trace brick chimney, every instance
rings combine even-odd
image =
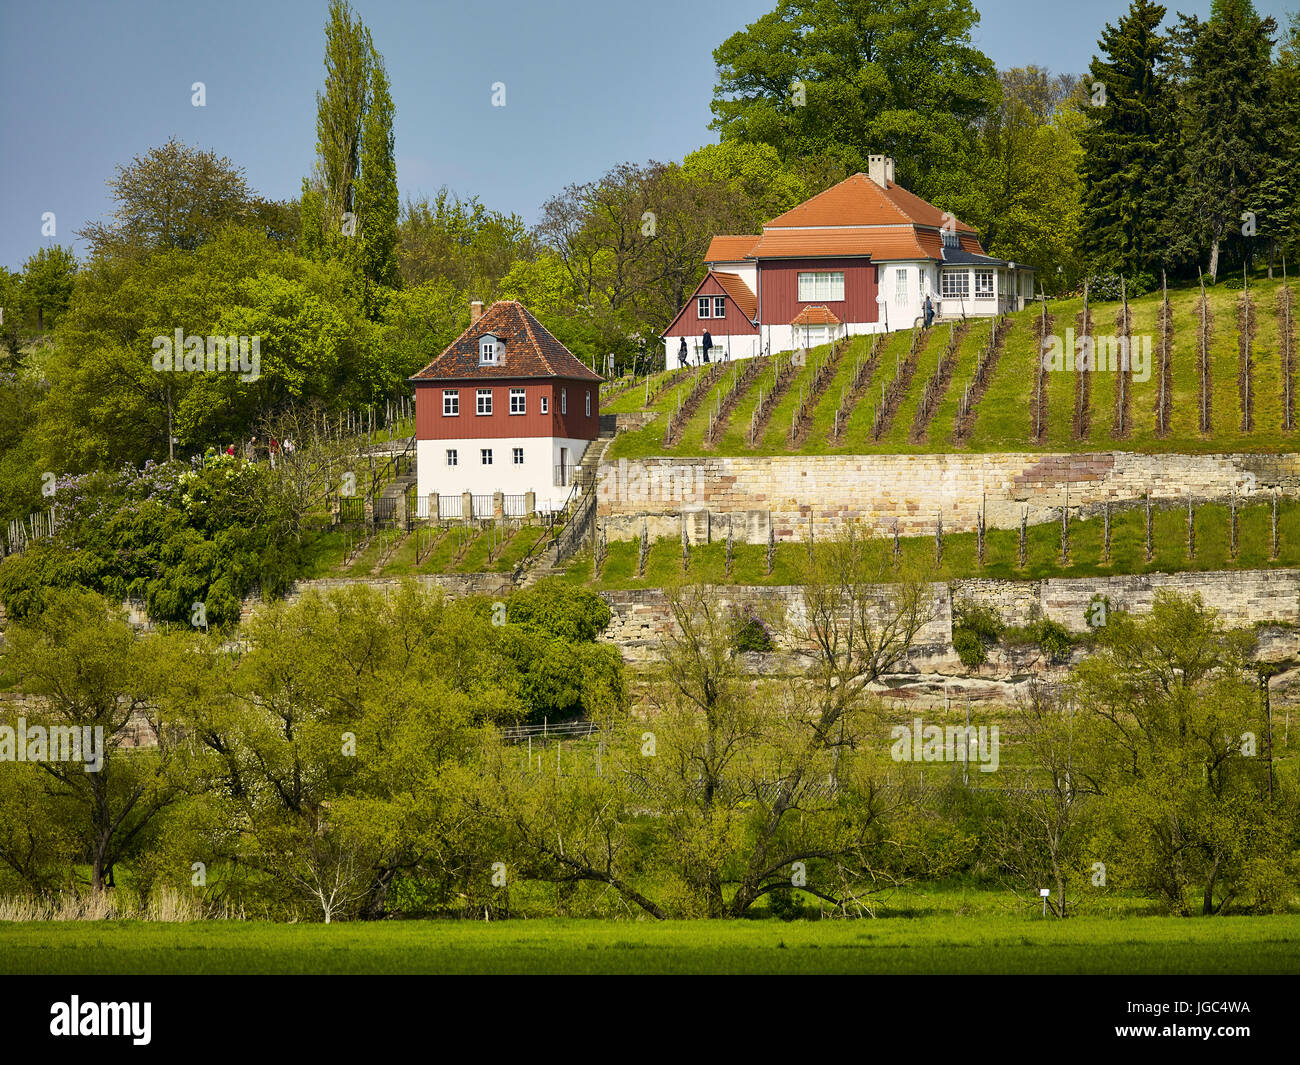
[[[868,177],[874,182],[882,187],[887,188],[894,182],[894,159],[883,155],[868,155]]]
[[[483,301],[475,300],[470,303],[470,324],[477,322],[483,313]]]

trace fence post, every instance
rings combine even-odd
[[[536,495],[534,491],[529,491],[524,494],[524,509],[527,515],[531,518],[536,517]]]
[[[469,523],[473,518],[473,494],[467,491],[462,493],[462,520]]]
[[[498,490],[493,493],[493,518],[498,521],[504,518],[504,493]]]

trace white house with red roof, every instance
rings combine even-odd
[[[870,155],[868,173],[854,175],[767,223],[760,235],[714,236],[706,255],[707,274],[665,332],[666,366],[677,367],[683,339],[690,364],[701,361],[706,330],[712,339],[711,360],[744,358],[827,343],[840,337],[910,328],[923,319],[927,295],[936,318],[951,320],[1021,309],[1033,294],[1033,267],[985,255],[975,230],[895,183],[892,158]]]
[[[481,499],[498,492],[516,501],[510,510],[520,513],[519,498],[534,493],[536,510],[559,510],[569,495],[573,473],[590,443],[599,436],[599,386],[603,378],[571,353],[517,301],[499,301],[485,311],[477,301],[471,305],[471,324],[445,351],[413,377],[416,411],[417,486],[421,514],[430,495],[461,498],[465,492]]]

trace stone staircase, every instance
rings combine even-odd
[[[566,515],[566,522],[558,537],[530,562],[519,578],[519,587],[528,588],[544,578],[561,572],[565,564],[589,539],[595,521],[596,503],[595,494],[600,463],[613,436],[603,435],[590,443],[574,473],[574,484],[582,486],[574,498]]]

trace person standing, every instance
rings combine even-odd
[[[927,291],[923,307],[924,321],[924,327],[929,328],[933,322],[934,316],[934,311],[933,302],[930,294]]]
[[[709,331],[705,329],[702,340],[702,348],[703,352],[702,359],[703,363],[710,363],[710,351],[713,346],[713,341]]]

